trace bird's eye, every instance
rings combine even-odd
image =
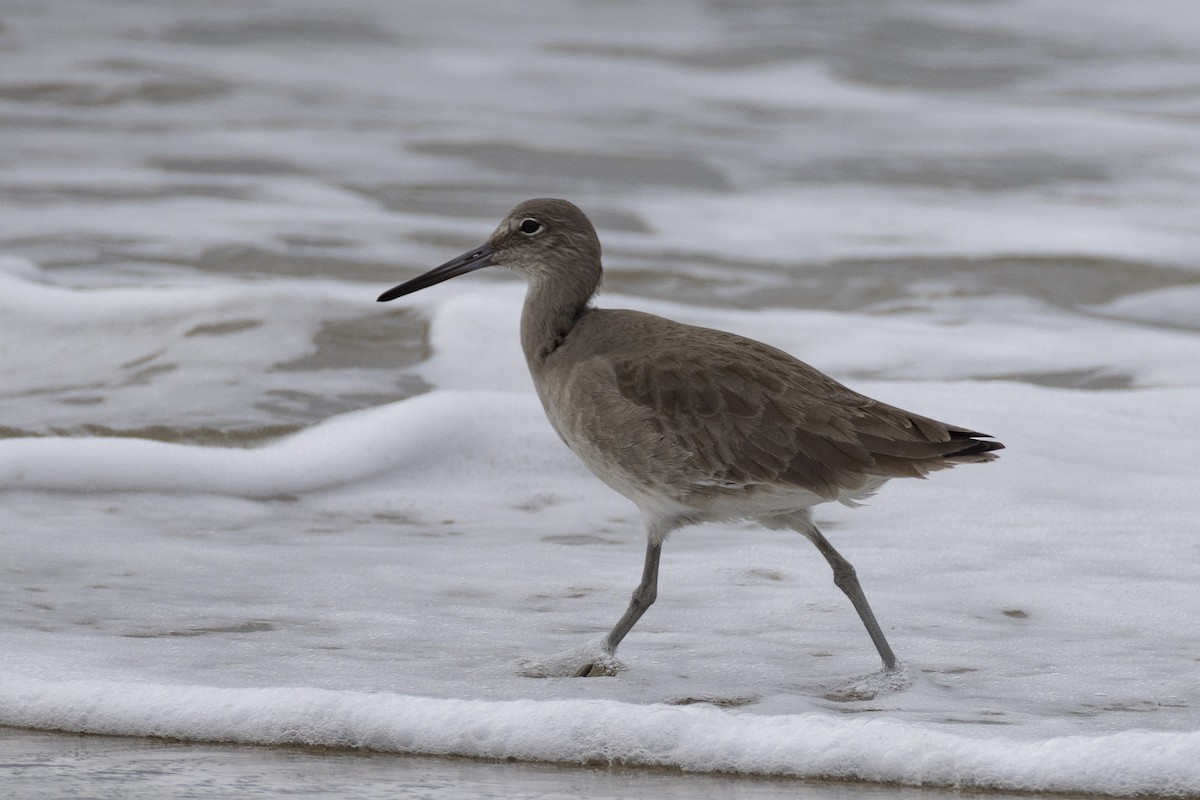
[[[541,223],[534,219],[530,218],[526,218],[520,224],[519,228],[522,233],[529,235],[535,234],[542,229]]]

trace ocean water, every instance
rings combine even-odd
[[[1109,794],[1200,795],[1200,294],[1200,6],[1188,0],[991,2],[544,4],[502,3],[10,1],[0,17],[0,725],[244,745],[290,745],[563,764],[576,787],[600,764],[676,771],[962,788]],[[595,641],[619,616],[639,575],[644,541],[636,509],[588,475],[546,424],[516,344],[522,284],[492,269],[380,306],[377,294],[481,242],[512,204],[535,195],[568,197],[594,218],[605,248],[604,306],[637,308],[762,339],[885,401],[995,435],[1008,446],[999,462],[888,485],[865,509],[818,508],[817,522],[853,564],[913,685],[869,700],[832,700],[837,688],[878,668],[872,645],[818,553],[798,536],[737,524],[686,528],[666,544],[658,602],[621,646],[619,674],[590,680],[527,677],[528,666]],[[16,737],[23,758],[51,740]]]

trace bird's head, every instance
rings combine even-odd
[[[582,211],[572,203],[559,199],[541,198],[522,202],[512,209],[485,243],[441,265],[382,294],[377,300],[384,302],[412,293],[460,275],[490,266],[504,267],[519,273],[533,284],[548,281],[591,282],[594,290],[600,279],[600,243],[594,228]]]

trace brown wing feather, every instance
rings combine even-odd
[[[985,435],[952,426],[875,401],[848,388],[788,354],[758,342],[719,331],[670,323],[653,327],[657,345],[649,351],[628,347],[603,359],[618,392],[626,401],[649,412],[645,418],[658,434],[688,461],[681,469],[695,485],[736,487],[780,483],[800,487],[832,500],[843,490],[857,490],[874,477],[916,477],[963,462],[992,460],[999,442],[978,440]]]

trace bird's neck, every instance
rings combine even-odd
[[[598,279],[573,281],[561,275],[552,280],[536,278],[530,281],[525,300],[521,320],[521,340],[524,353],[531,370],[536,370],[561,345],[588,307],[589,302],[598,285]]]

